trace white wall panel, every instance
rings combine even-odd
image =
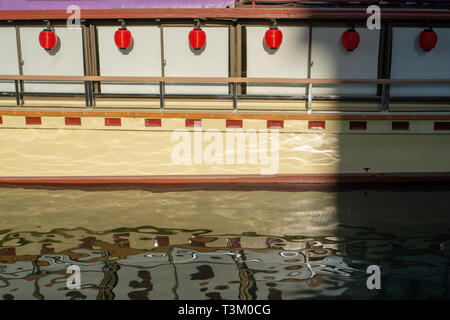
[[[99,56],[100,75],[105,76],[161,76],[161,51],[160,30],[158,26],[127,26],[133,37],[132,45],[127,50],[121,50],[116,47],[114,40],[114,35],[118,27],[116,26],[101,26],[97,27]],[[159,84],[112,84],[104,82],[101,87],[102,93],[128,93],[151,94],[159,94]]]
[[[22,56],[24,63],[22,72],[26,75],[52,75],[83,76],[84,72],[82,38],[82,33],[81,28],[71,29],[64,27],[56,27],[55,30],[58,40],[56,47],[50,51],[47,51],[40,46],[39,41],[39,34],[43,29],[43,27],[25,27],[20,27],[21,39]],[[25,92],[55,92],[78,93],[84,92],[84,85],[77,83],[49,83],[25,82]]]
[[[265,33],[269,28],[265,26],[263,27],[247,27],[247,77],[262,77],[285,78],[307,78],[308,51],[309,27],[301,27],[281,26],[277,27],[283,32],[283,38],[281,46],[276,50],[271,49],[266,46],[264,40]],[[305,86],[282,86],[249,84],[247,87],[247,94],[268,95],[287,95],[300,96],[305,95]]]
[[[0,74],[5,75],[19,75],[19,70],[16,37],[16,32],[14,27],[0,27],[0,38],[2,42],[2,47],[0,51]],[[0,82],[0,91],[10,92],[14,92],[15,88],[14,83]]]
[[[228,77],[229,53],[229,32],[227,27],[206,27],[202,28],[206,33],[206,47],[197,53],[189,47],[188,34],[194,28],[190,27],[164,27],[164,55],[166,63],[165,68],[165,76],[172,77]],[[166,84],[166,94],[228,94],[228,84],[214,84],[196,85],[174,84]]]
[[[312,34],[312,57],[311,78],[347,78],[376,79],[377,75],[379,48],[379,30],[371,30],[364,28],[355,28],[360,36],[360,42],[358,48],[351,52],[346,51],[342,46],[341,41],[341,37],[347,28],[325,27],[313,27]],[[376,95],[376,85],[365,85],[349,84],[351,85],[325,86],[313,86],[313,95],[332,95],[336,94],[347,95]]]
[[[409,79],[416,78],[420,79],[443,78],[450,78],[450,28],[433,28],[437,34],[438,40],[436,47],[427,53],[420,48],[418,41],[419,35],[425,29],[421,28],[393,28],[393,37],[391,78],[396,79]],[[450,85],[392,85],[390,93],[393,96],[450,96]]]

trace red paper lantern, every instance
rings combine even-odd
[[[189,36],[189,41],[190,45],[194,50],[198,50],[202,49],[205,45],[206,41],[206,33],[198,27],[197,27],[190,31]]]
[[[429,29],[422,31],[419,37],[419,44],[421,48],[425,51],[429,51],[435,47],[437,43],[437,34],[431,29],[433,28],[429,28]]]
[[[360,41],[360,37],[358,33],[352,28],[353,29],[349,29],[343,33],[341,39],[342,45],[346,51],[351,51],[355,50],[358,46]]]
[[[55,32],[50,29],[47,28],[40,32],[39,37],[40,46],[46,50],[50,50],[54,48],[56,44],[57,38]]]
[[[278,49],[280,46],[282,42],[282,38],[283,38],[281,30],[275,27],[270,27],[270,29],[266,31],[265,36],[265,42],[268,47],[272,49]]]
[[[114,36],[114,40],[116,45],[119,49],[126,49],[130,46],[132,41],[132,37],[131,32],[124,27],[122,27],[116,31]]]

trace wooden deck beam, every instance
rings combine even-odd
[[[338,9],[320,8],[248,8],[240,7],[236,8],[212,9],[128,9],[106,10],[82,10],[81,15],[82,19],[192,19],[196,18],[201,19],[303,19],[336,20],[355,19],[365,20],[368,16],[365,8],[342,8]],[[450,21],[450,11],[443,9],[403,9],[381,8],[381,15],[382,19],[406,20],[433,20]],[[7,10],[5,11],[0,11],[0,20],[38,20],[51,19],[49,20],[67,19],[69,15],[65,10]]]

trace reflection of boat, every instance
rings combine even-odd
[[[448,258],[433,255],[393,255],[392,247],[381,256],[380,246],[377,260],[362,259],[357,256],[340,256],[331,249],[335,244],[308,244],[301,250],[287,250],[283,248],[252,248],[197,246],[190,244],[171,244],[166,236],[166,246],[156,246],[150,249],[135,249],[131,245],[124,247],[117,243],[109,243],[91,237],[88,244],[83,238],[80,246],[59,252],[45,253],[38,255],[0,255],[0,297],[12,297],[16,299],[240,299],[244,300],[269,299],[331,298],[335,297],[384,298],[406,297],[407,288],[410,281],[421,281],[417,295],[421,297],[435,296],[447,283]],[[384,267],[383,294],[366,288],[366,267],[376,262]],[[69,265],[78,265],[81,270],[81,289],[69,290],[65,284],[69,275],[66,271]],[[370,246],[370,241],[353,241],[345,242],[341,239],[339,243],[340,251],[350,251],[353,246]],[[423,239],[424,245],[431,246],[430,239]],[[398,249],[405,254],[407,243],[404,248]],[[389,260],[390,256],[395,256],[394,260]],[[161,239],[161,235],[154,238]]]
[[[304,182],[450,180],[448,136],[450,129],[450,68],[448,56],[450,39],[448,3],[429,1],[421,8],[412,3],[400,8],[388,2],[381,5],[381,29],[366,29],[366,2],[328,1],[287,1],[280,6],[269,1],[243,1],[179,0],[174,8],[160,8],[168,5],[161,1],[140,1],[139,9],[118,9],[116,1],[81,3],[81,25],[67,29],[65,3],[53,1],[48,9],[31,1],[17,1],[0,8],[0,33],[5,50],[0,52],[0,146],[0,182],[9,183],[156,183]],[[181,160],[173,155],[181,136],[175,130],[181,130],[189,143],[183,147]],[[226,151],[226,130],[235,132],[236,145],[243,140],[243,150],[231,145]],[[136,4],[128,0],[130,8]],[[39,43],[39,34],[45,29]],[[216,155],[210,153],[215,147]]]
[[[308,250],[304,252],[270,248],[264,249],[220,248],[186,245],[180,245],[157,247],[151,250],[134,249],[91,239],[90,245],[83,248],[74,248],[58,253],[47,253],[36,256],[3,256],[0,266],[0,277],[2,281],[0,294],[12,294],[19,299],[30,298],[71,299],[75,294],[66,288],[67,266],[78,265],[82,272],[82,288],[76,292],[77,297],[109,299],[147,298],[154,299],[201,299],[210,298],[235,299],[239,297],[243,299],[265,299],[273,297],[274,288],[269,283],[282,285],[284,289],[301,290],[314,286],[316,294],[321,291],[324,295],[328,291],[320,289],[321,276],[327,273],[318,260],[308,264]],[[321,250],[322,255],[330,255],[326,250]],[[329,263],[329,270],[337,266]],[[340,268],[346,268],[341,262]]]

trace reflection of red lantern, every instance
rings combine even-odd
[[[116,31],[114,36],[114,40],[116,45],[119,49],[124,49],[128,48],[131,44],[132,40],[132,37],[131,32],[124,27],[122,27]]]
[[[341,39],[342,45],[346,51],[351,51],[355,50],[358,46],[360,41],[360,37],[358,33],[352,28],[350,29],[349,29],[343,33]]]
[[[50,50],[54,48],[56,44],[57,38],[55,32],[50,29],[51,28],[47,28],[40,32],[39,37],[40,46],[46,50]]]
[[[205,45],[206,41],[206,33],[199,27],[197,27],[190,31],[189,36],[189,41],[190,45],[194,50],[198,50],[202,49]]]
[[[437,42],[437,34],[431,29],[433,28],[429,28],[429,29],[422,31],[419,37],[419,44],[421,48],[425,51],[429,51],[435,47]]]
[[[265,42],[268,47],[272,49],[278,49],[280,46],[282,42],[282,37],[283,39],[282,32],[276,27],[270,27],[270,29],[266,31],[265,36]]]

